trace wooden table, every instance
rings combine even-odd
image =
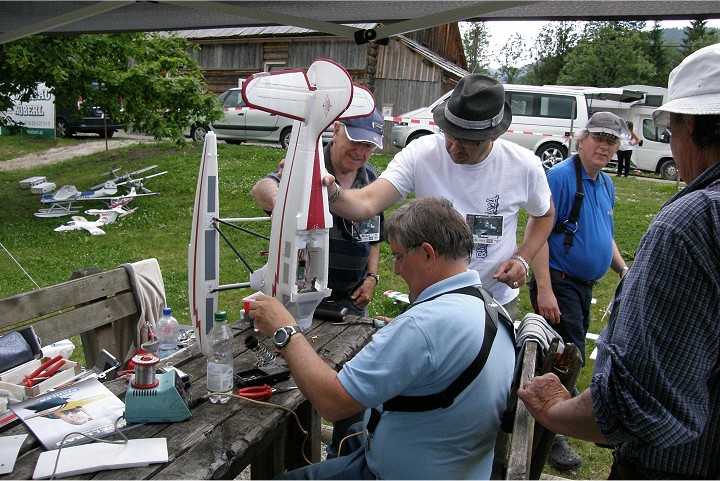
[[[280,409],[257,405],[232,397],[226,404],[213,404],[205,400],[193,407],[191,418],[183,422],[148,424],[126,431],[129,439],[161,437],[167,438],[169,462],[142,467],[98,472],[85,475],[85,479],[234,479],[250,464],[252,479],[268,479],[286,470],[306,465],[301,452],[303,437],[292,415]],[[320,356],[338,368],[357,353],[369,340],[374,330],[368,325],[337,326],[326,322],[315,321],[305,334]],[[320,461],[320,417],[298,389],[272,396],[272,402],[296,411],[302,425],[309,435],[304,447],[307,458],[314,462]],[[206,359],[199,352],[197,346],[191,346],[162,361],[160,365],[170,362],[192,377],[190,393],[194,399],[206,394]],[[25,440],[13,472],[0,479],[31,479],[39,455],[43,449],[32,434]],[[256,360],[255,354],[244,347],[244,339],[251,331],[243,321],[233,324],[234,333],[235,371],[251,369]],[[119,379],[105,384],[122,399],[127,388],[127,383]],[[23,423],[5,427],[0,436],[28,433]],[[293,386],[292,378],[277,386]]]

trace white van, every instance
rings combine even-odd
[[[570,139],[574,131],[585,126],[588,119],[587,103],[583,93],[580,89],[550,86],[535,86],[508,84],[504,85],[506,98],[513,112],[513,120],[507,132],[501,138],[514,142],[535,152],[547,168],[568,157]],[[401,119],[395,122],[391,131],[391,142],[396,147],[401,148],[421,136],[439,132],[439,128],[432,122],[432,110],[447,99],[452,92],[448,92],[429,106],[401,115]]]

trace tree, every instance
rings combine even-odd
[[[484,22],[463,22],[464,31],[462,41],[468,63],[468,72],[486,74],[489,72],[489,57],[488,55],[490,42],[487,28]]]
[[[693,20],[690,27],[686,27],[684,30],[685,36],[682,42],[682,46],[681,50],[683,57],[685,57],[698,50],[704,47],[718,42],[717,30],[707,27],[707,20]]]
[[[537,85],[555,84],[568,54],[577,43],[579,36],[575,22],[552,22],[544,26],[535,40],[531,50],[532,63],[527,74],[523,79],[525,83]]]
[[[516,65],[525,58],[526,45],[520,34],[514,33],[507,41],[499,52],[500,65],[499,70],[505,82],[511,84],[516,82],[521,68]]]
[[[616,87],[631,84],[650,84],[657,73],[655,67],[648,57],[646,36],[642,35],[643,22],[590,22],[586,27],[582,37],[576,47],[567,55],[565,63],[558,77],[558,84],[567,85],[579,85],[595,87]]]
[[[652,30],[647,33],[647,42],[648,40],[647,54],[650,61],[654,64],[655,70],[655,74],[649,84],[657,86],[667,87],[668,76],[671,69],[669,53],[664,43],[663,32],[659,21],[655,21]]]
[[[222,116],[214,95],[205,92],[205,83],[199,66],[189,53],[190,48],[187,41],[172,35],[130,33],[116,34],[64,36],[33,36],[0,46],[0,109],[12,105],[11,96],[19,96],[25,101],[34,93],[36,82],[43,82],[52,90],[58,104],[73,104],[80,98],[98,107],[109,116],[142,132],[161,138],[183,139],[183,129],[199,118],[213,120]],[[0,123],[7,124],[7,117],[0,117]]]

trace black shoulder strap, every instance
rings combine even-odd
[[[474,360],[444,391],[430,395],[418,396],[397,396],[383,403],[383,410],[388,410],[410,412],[418,412],[449,407],[457,396],[474,380],[481,371],[487,360],[498,329],[497,311],[493,312],[494,316],[489,314],[489,309],[486,309],[486,318],[483,342],[479,352]],[[451,292],[472,295],[483,299],[485,305],[495,302],[489,294],[484,289],[471,287]]]
[[[576,178],[576,191],[573,204],[568,219],[562,222],[558,222],[555,226],[554,231],[565,234],[564,245],[569,249],[574,244],[574,235],[578,228],[577,223],[584,198],[582,179],[582,165],[578,154],[574,154],[572,158],[574,163]]]
[[[456,398],[477,376],[482,370],[487,360],[498,329],[498,324],[503,323],[514,334],[514,327],[506,312],[491,295],[488,291],[480,287],[468,286],[437,295],[414,304],[412,306],[429,301],[445,294],[458,293],[475,296],[483,300],[485,308],[486,318],[483,342],[478,354],[471,364],[442,392],[423,396],[397,396],[383,403],[383,411],[423,412],[451,406]],[[366,449],[369,449],[369,441],[372,437],[381,417],[381,413],[373,407],[367,426],[368,435],[366,439]]]

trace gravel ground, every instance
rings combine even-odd
[[[53,148],[42,152],[38,152],[0,162],[0,171],[8,171],[13,170],[28,169],[44,165],[53,164],[65,160],[76,157],[88,155],[105,150],[106,146],[105,140],[93,135],[91,140],[89,136],[85,136],[88,140],[78,145]],[[111,139],[107,141],[107,149],[114,149],[142,142],[149,142],[153,141],[153,137],[135,134],[128,134],[123,131],[118,131],[116,139]]]

